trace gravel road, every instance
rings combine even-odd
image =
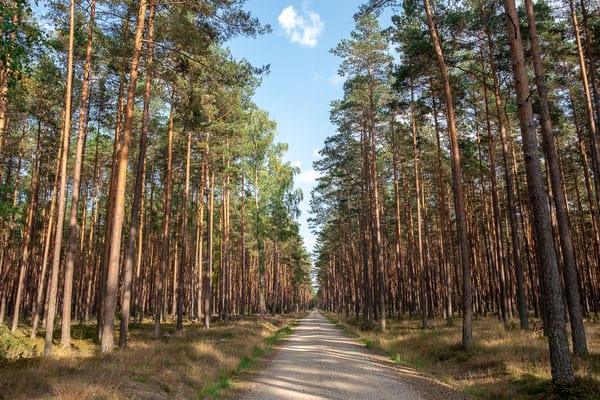
[[[334,399],[347,400],[351,399],[372,400],[395,399],[399,400],[440,399],[462,399],[467,398],[431,380],[418,375],[415,371],[399,366],[382,356],[374,354],[357,341],[347,337],[317,311],[313,311],[309,316],[301,321],[290,337],[278,346],[277,352],[265,369],[255,375],[251,382],[242,383],[233,394],[235,399],[250,400],[299,399],[305,400],[326,399]]]

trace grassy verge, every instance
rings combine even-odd
[[[258,359],[271,351],[275,345],[283,339],[291,334],[294,326],[297,325],[297,321],[292,321],[282,328],[278,330],[270,336],[265,338],[261,346],[256,346],[250,355],[244,355],[239,362],[234,371],[222,371],[222,374],[217,381],[198,392],[199,398],[218,398],[225,391],[231,387],[235,378],[241,373],[256,365]]]
[[[38,338],[30,340],[25,329],[13,337],[5,327],[0,328],[0,399],[116,400],[133,398],[154,399],[167,399],[176,398],[195,399],[220,396],[221,392],[229,386],[233,377],[254,364],[257,358],[269,351],[275,343],[291,332],[295,316],[267,317],[264,321],[251,317],[226,324],[218,322],[205,332],[199,324],[184,324],[183,335],[174,335],[174,325],[163,325],[164,334],[159,340],[152,337],[153,326],[150,322],[132,326],[129,348],[106,355],[100,354],[93,341],[95,326],[72,326],[73,345],[71,349],[61,350],[56,345],[53,357],[45,358],[40,355],[43,350],[43,331]]]
[[[385,334],[375,330],[362,330],[360,320],[328,314],[328,318],[344,331],[359,338],[367,347],[378,349],[400,364],[410,367],[444,382],[459,391],[477,398],[498,400],[507,399],[563,399],[600,400],[600,323],[585,324],[590,354],[585,357],[575,357],[573,362],[577,378],[575,385],[564,387],[551,386],[547,341],[540,330],[521,330],[516,327],[506,328],[493,317],[476,320],[474,327],[474,348],[465,352],[461,347],[461,326],[446,326],[444,321],[430,322],[431,328],[425,331],[420,328],[420,321],[389,321]]]

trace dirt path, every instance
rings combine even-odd
[[[265,369],[257,374],[251,382],[241,385],[239,389],[233,391],[234,398],[244,400],[299,399],[305,400],[326,399],[360,399],[364,400],[401,399],[461,399],[466,398],[431,380],[420,376],[414,371],[397,365],[384,357],[372,353],[357,341],[347,337],[317,311],[313,311],[307,318],[303,319],[288,339],[279,346],[276,354]]]

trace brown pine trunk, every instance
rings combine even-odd
[[[241,227],[240,231],[241,237],[241,259],[240,263],[241,271],[241,288],[240,309],[240,313],[243,318],[246,310],[246,287],[247,283],[246,260],[246,252],[245,245],[246,241],[245,236],[245,175],[242,171],[241,186]]]
[[[214,215],[213,211],[214,207],[214,171],[209,174],[208,167],[208,160],[206,169],[207,181],[206,195],[207,211],[207,260],[204,266],[204,272],[203,276],[204,286],[204,329],[206,330],[210,328],[212,299],[212,293],[213,243],[213,233]],[[209,141],[207,133],[207,143]]]
[[[504,235],[501,218],[496,174],[495,153],[495,149],[490,118],[488,91],[487,81],[483,81],[483,88],[486,126],[486,131],[488,138],[488,148],[489,180],[491,185],[492,213],[493,236],[496,259],[499,290],[499,305],[500,315],[506,327],[509,322],[509,315],[510,311],[508,303],[507,284],[505,259],[505,253],[503,239]],[[483,45],[481,51],[481,65],[483,70],[485,66],[483,54]]]
[[[426,298],[426,277],[423,250],[422,214],[421,191],[420,172],[419,155],[417,143],[417,128],[415,114],[414,89],[412,76],[410,81],[411,101],[410,109],[411,117],[412,140],[413,152],[413,161],[415,188],[416,192],[417,220],[417,255],[419,270],[422,276],[421,283],[421,300],[422,322],[422,328],[427,330],[428,324],[428,310]]]
[[[556,214],[563,260],[564,273],[563,277],[565,286],[573,344],[574,353],[579,355],[588,354],[586,337],[583,322],[583,314],[580,302],[579,282],[575,254],[572,241],[567,206],[560,169],[560,164],[554,144],[554,138],[543,68],[541,59],[533,4],[531,0],[525,0],[525,4],[529,27],[529,35],[534,68],[536,85],[539,97],[540,115],[542,127],[543,144],[550,177],[554,203],[556,208]]]
[[[167,159],[166,168],[164,176],[164,190],[163,211],[162,228],[160,242],[161,249],[160,256],[160,264],[158,278],[156,303],[155,307],[154,330],[154,337],[159,338],[161,333],[160,324],[166,297],[165,294],[166,278],[170,263],[170,223],[172,212],[171,208],[172,188],[172,173],[173,141],[174,105],[173,103],[175,90],[173,88],[173,93],[171,97],[171,106],[169,120],[167,147]]]
[[[586,107],[590,132],[590,147],[592,159],[592,169],[594,172],[594,177],[596,202],[600,204],[600,153],[597,135],[597,130],[589,82],[589,77],[583,47],[579,33],[579,27],[574,0],[569,0],[569,4],[571,12],[571,19],[573,24],[574,36],[576,40],[579,64],[582,81],[582,87],[584,91]]]
[[[44,354],[47,356],[51,354],[53,337],[54,321],[56,313],[59,271],[60,262],[63,228],[66,204],[65,198],[66,190],[66,181],[68,154],[71,124],[72,79],[73,73],[73,54],[75,22],[75,0],[70,0],[70,21],[69,40],[65,97],[65,107],[63,113],[63,124],[61,136],[63,140],[62,145],[62,152],[60,160],[61,165],[60,172],[60,186],[57,195],[58,208],[57,213],[57,221],[54,241],[53,258],[48,297],[48,309],[46,317],[46,329]]]
[[[57,198],[56,194],[58,189],[59,180],[60,162],[62,158],[62,147],[60,147],[54,174],[55,178],[52,188],[52,195],[50,209],[48,215],[46,231],[44,243],[42,262],[37,288],[36,297],[32,311],[33,320],[32,323],[32,331],[30,336],[33,340],[36,337],[39,323],[41,316],[41,311],[44,304],[44,288],[46,284],[46,279],[48,262],[51,245],[53,230],[55,219],[55,214]]]
[[[528,317],[527,313],[528,309],[525,289],[524,274],[520,251],[520,245],[516,209],[516,202],[514,198],[514,187],[509,159],[509,154],[506,130],[502,113],[502,109],[500,90],[496,65],[494,58],[494,43],[491,30],[487,24],[485,29],[488,47],[488,62],[490,66],[493,83],[493,87],[497,121],[500,133],[504,172],[504,177],[507,195],[506,201],[509,215],[513,261],[515,269],[517,288],[517,301],[519,312],[520,325],[521,329],[528,329]]]
[[[70,334],[71,324],[73,281],[73,276],[75,261],[77,254],[77,247],[80,233],[80,229],[77,217],[81,182],[81,173],[84,155],[84,148],[85,136],[87,132],[87,126],[86,115],[90,76],[94,20],[95,8],[95,0],[92,0],[90,7],[90,16],[88,24],[88,31],[86,51],[86,59],[85,64],[78,124],[78,134],[74,164],[69,225],[69,235],[67,245],[64,279],[61,336],[61,347],[66,348],[70,347]]]
[[[549,345],[552,379],[555,384],[574,382],[565,318],[557,261],[548,206],[548,198],[544,184],[538,149],[537,139],[526,67],[524,62],[525,58],[519,26],[519,21],[514,0],[503,0],[507,19],[507,33],[510,45],[522,138],[529,198],[533,215],[533,225],[535,232],[536,253],[540,268],[546,332],[549,340]]]
[[[111,220],[110,233],[110,244],[106,274],[106,289],[103,300],[103,321],[101,343],[101,351],[105,353],[112,352],[114,344],[114,321],[115,317],[119,272],[120,248],[124,215],[128,160],[134,114],[135,92],[137,81],[139,59],[141,51],[147,4],[147,0],[141,0],[139,4],[133,54],[131,60],[130,76],[125,113],[125,117],[118,154],[117,173],[112,177],[116,179],[115,186],[115,204],[113,212],[106,217]]]
[[[586,7],[585,0],[580,0],[581,9],[582,15],[583,31],[585,35],[585,50],[588,61],[590,80],[593,97],[595,101],[596,121],[600,118],[600,95],[597,81],[598,77],[597,67],[597,61],[594,57],[594,53],[592,41],[592,33],[590,32],[589,21],[588,23],[589,14]]]
[[[446,188],[442,165],[442,154],[440,132],[438,121],[438,113],[436,101],[436,96],[433,84],[433,79],[430,77],[430,83],[434,125],[436,135],[438,186],[439,209],[438,226],[438,239],[440,250],[440,262],[442,265],[442,269],[444,288],[444,297],[446,320],[448,326],[453,326],[453,305],[452,298],[453,292],[452,287],[453,285],[452,272],[448,262],[448,258],[446,248],[448,242],[447,235],[446,222],[448,218],[449,211],[446,199]]]
[[[37,146],[35,156],[35,160],[33,164],[32,181],[30,189],[30,196],[27,210],[26,219],[23,236],[22,254],[20,262],[16,296],[15,295],[13,317],[11,329],[11,333],[15,335],[18,325],[21,305],[24,289],[25,277],[29,264],[31,253],[31,238],[34,232],[34,214],[37,207],[38,194],[39,176],[40,129],[38,127],[37,142]]]
[[[181,331],[183,327],[183,313],[184,299],[185,273],[187,262],[187,255],[189,239],[188,230],[188,209],[190,185],[190,170],[191,152],[192,132],[190,128],[187,131],[186,164],[185,171],[184,202],[183,209],[182,236],[183,234],[179,271],[179,283],[177,295],[177,311],[176,330]]]
[[[143,183],[145,179],[146,163],[147,137],[150,117],[149,114],[151,95],[153,56],[154,41],[153,28],[155,4],[151,2],[149,10],[147,33],[147,56],[145,68],[146,69],[142,126],[140,137],[139,149],[134,190],[127,250],[125,260],[123,279],[123,285],[121,303],[121,313],[119,337],[119,347],[122,349],[127,346],[128,324],[129,326],[132,293],[133,271],[133,265],[137,252],[136,246],[138,238],[138,231],[140,232],[141,219],[140,206],[142,201]]]
[[[427,16],[430,34],[433,43],[443,85],[446,104],[447,119],[448,131],[451,147],[453,183],[453,190],[455,201],[455,208],[463,277],[463,315],[462,346],[466,349],[470,349],[473,345],[472,335],[473,321],[471,282],[471,269],[469,255],[469,247],[466,220],[466,213],[462,173],[461,160],[458,144],[458,140],[456,128],[452,93],[446,65],[440,44],[429,3],[429,0],[423,0]]]
[[[205,180],[204,163],[203,161],[200,171],[200,181],[198,195],[197,225],[196,228],[196,258],[197,280],[196,306],[199,320],[201,319],[202,312],[203,286],[203,267],[204,263],[203,258],[204,257],[203,248],[204,243],[203,238],[204,216],[204,191],[207,184]]]

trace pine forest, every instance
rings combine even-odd
[[[362,336],[395,339],[404,325],[421,335],[456,327],[458,336],[445,347],[470,358],[483,347],[481,321],[495,322],[499,337],[526,332],[542,337],[549,391],[584,383],[591,397],[543,397],[597,399],[600,382],[600,6],[595,0],[367,0],[354,11],[351,31],[329,51],[338,61],[343,96],[331,102],[328,112],[334,130],[322,136],[319,155],[312,168],[319,174],[311,193],[303,193],[296,184],[301,169],[289,160],[295,150],[278,140],[278,123],[253,100],[256,91],[270,74],[270,65],[255,65],[233,53],[227,43],[240,36],[260,41],[278,29],[255,17],[245,0],[207,0],[170,2],[101,0],[67,1],[2,0],[0,12],[0,370],[20,371],[14,360],[64,360],[84,331],[95,357],[124,354],[139,343],[163,343],[198,332],[202,340],[244,340],[244,329],[291,326],[315,307],[330,318],[344,320]],[[20,397],[0,377],[0,398],[69,398],[51,385]],[[301,233],[301,202],[310,196],[308,223],[317,240],[314,248],[308,248]],[[97,397],[85,392],[77,398],[123,398],[114,394]],[[206,388],[195,392],[194,398],[209,396]],[[501,397],[470,392],[480,398]]]

